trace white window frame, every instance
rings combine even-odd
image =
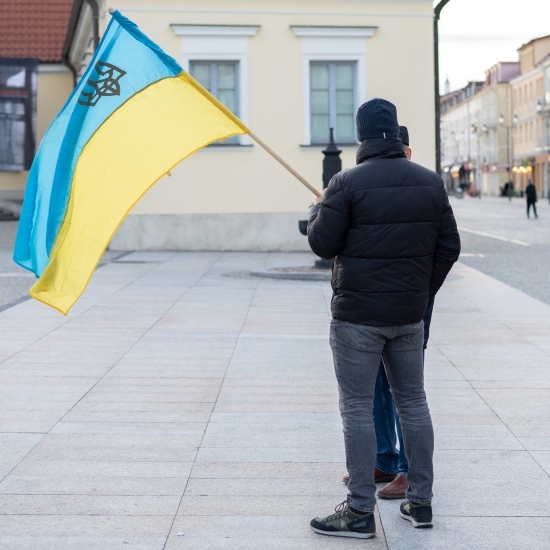
[[[355,92],[355,105],[359,107],[367,98],[366,39],[373,36],[378,27],[322,27],[290,26],[295,36],[301,38],[302,46],[302,81],[303,133],[303,145],[323,146],[319,144],[311,144],[310,66],[312,62],[354,62],[356,67],[355,74],[356,81]]]
[[[311,78],[311,69],[313,65],[329,65],[329,127],[334,128],[334,139],[338,142],[337,136],[338,134],[337,122],[336,122],[338,114],[337,109],[336,89],[334,89],[334,94],[331,98],[330,90],[336,86],[336,82],[332,81],[331,74],[332,72],[330,68],[332,66],[337,66],[341,62],[327,61],[320,62],[316,61],[312,63],[310,61],[310,80]],[[357,67],[355,62],[351,61],[345,61],[344,64],[352,66],[353,90],[355,93],[357,89]],[[313,138],[311,134],[312,119],[311,121],[312,112],[309,113],[310,121],[310,137],[312,145],[326,145],[328,141],[320,142],[313,142]],[[353,113],[358,109],[357,99],[354,95],[353,102]],[[350,140],[340,143],[353,143],[356,141],[355,137],[350,137]],[[311,108],[311,98],[312,92],[310,89],[310,110]],[[334,73],[334,79],[337,77]]]
[[[244,25],[240,26],[224,25],[186,25],[172,24],[171,27],[174,33],[181,38],[182,54],[182,68],[189,73],[190,61],[233,61],[238,63],[238,94],[239,118],[248,126],[249,120],[249,89],[248,48],[249,38],[255,36],[260,27],[259,25]],[[237,137],[240,145],[247,145],[251,143],[248,135],[242,135]]]

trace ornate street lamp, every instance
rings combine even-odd
[[[507,133],[507,162],[508,184],[508,198],[511,202],[512,192],[511,172],[510,159],[510,147],[511,149],[510,140],[510,126],[505,125],[505,115],[501,114],[498,120],[499,124],[506,129]],[[517,115],[514,115],[514,125],[517,120]]]

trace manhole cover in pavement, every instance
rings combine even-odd
[[[292,267],[279,267],[267,269],[251,271],[251,276],[277,279],[298,280],[323,281],[331,281],[331,270],[323,269],[319,269],[312,266],[294,266]]]

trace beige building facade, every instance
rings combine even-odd
[[[317,188],[322,188],[322,150],[328,142],[329,127],[334,127],[344,169],[354,166],[357,146],[354,115],[358,106],[371,97],[383,97],[397,104],[400,123],[409,127],[414,161],[433,169],[435,164],[433,65],[433,2],[429,0],[378,1],[364,0],[325,1],[321,0],[165,0],[118,0],[115,6],[239,116],[249,127]],[[308,250],[307,239],[298,232],[298,220],[306,217],[314,196],[249,138],[245,136],[203,149],[177,166],[170,176],[159,181],[134,208],[110,244],[113,249],[252,250]],[[68,56],[81,75],[90,59],[91,17],[86,4],[81,1]],[[62,104],[44,93],[39,118],[45,126]],[[107,1],[99,1],[100,35],[108,25]],[[25,173],[12,186],[23,192]],[[65,83],[54,96],[69,95]]]
[[[520,192],[524,191],[529,180],[533,180],[539,196],[547,196],[549,188],[548,169],[547,130],[547,119],[545,109],[545,87],[543,61],[550,56],[550,36],[535,39],[519,48],[521,71],[521,75],[511,81],[512,93],[513,131],[514,183],[516,190]]]
[[[550,120],[550,57],[548,57],[542,64],[544,84],[544,96],[542,104],[543,108],[541,114],[543,118],[543,133],[541,146],[542,152],[545,157],[545,169],[547,185],[547,192],[546,197],[550,200]]]
[[[459,185],[476,195],[498,195],[512,174],[512,158],[510,134],[512,124],[510,79],[518,74],[520,69],[518,62],[500,62],[486,71],[486,82],[472,82],[462,90],[448,94],[442,98],[441,132],[442,138],[442,165],[448,189],[456,189]]]

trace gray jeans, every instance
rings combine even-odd
[[[347,468],[350,476],[348,496],[354,509],[371,513],[375,506],[375,493],[374,472],[377,448],[373,419],[373,404],[375,384],[381,356],[383,359],[402,427],[406,455],[410,463],[406,496],[414,503],[430,503],[432,498],[434,437],[432,423],[424,389],[423,356],[423,323],[386,327],[372,327],[333,319],[331,323],[330,339],[340,397],[340,408],[343,424]]]

